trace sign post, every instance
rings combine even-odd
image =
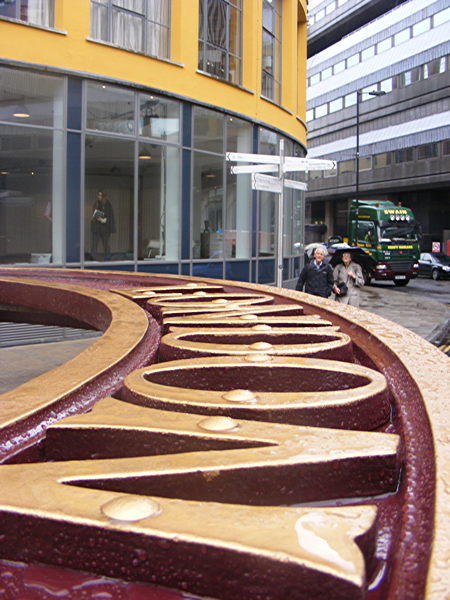
[[[231,166],[231,174],[252,174],[252,190],[264,191],[278,194],[276,217],[277,236],[276,277],[276,287],[282,287],[283,277],[283,233],[284,203],[284,187],[304,191],[308,188],[306,183],[285,178],[285,173],[290,171],[331,170],[336,169],[336,162],[331,160],[313,159],[284,156],[284,140],[279,141],[279,156],[230,152],[226,154],[227,161],[256,163],[257,164]],[[263,173],[277,172],[277,176],[263,174]]]

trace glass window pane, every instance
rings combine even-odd
[[[119,11],[113,10],[112,17],[112,43],[116,44],[120,47],[140,52],[143,52],[143,30],[144,20],[140,17],[135,16]]]
[[[45,27],[53,27],[53,0],[29,0],[25,1],[15,0],[9,0],[0,3],[0,16],[17,19],[28,23]]]
[[[335,100],[330,102],[329,107],[329,111],[330,113],[335,112],[342,109],[343,107],[343,98],[339,98]]]
[[[39,74],[28,71],[16,69],[0,68],[1,83],[0,92],[1,96],[0,109],[0,120],[21,124],[45,126],[51,126],[61,128],[63,124],[64,108],[63,104],[64,84],[64,78]]]
[[[436,27],[440,25],[449,21],[450,21],[450,7],[449,7],[437,13],[433,16],[433,26]]]
[[[348,172],[354,172],[355,170],[355,161],[356,160],[352,159],[351,160],[341,161],[338,164],[338,174],[342,174]]]
[[[278,155],[279,153],[279,142],[280,136],[274,132],[261,127],[259,130],[259,153],[263,154]]]
[[[321,76],[322,80],[324,80],[332,76],[332,67],[328,67],[322,71]]]
[[[391,48],[392,46],[392,38],[388,38],[384,40],[383,40],[377,44],[377,53],[379,54]]]
[[[0,176],[1,195],[0,212],[0,263],[49,263],[53,260],[61,261],[62,242],[60,237],[63,230],[61,219],[64,193],[58,174],[64,169],[63,156],[62,133],[27,127],[1,125],[0,130],[0,137],[2,144],[2,158]],[[58,255],[55,258],[53,245]],[[54,208],[53,202],[58,203]]]
[[[222,48],[226,48],[227,15],[227,8],[226,3],[222,0],[207,0],[207,41]]]
[[[367,60],[369,58],[375,55],[375,46],[370,46],[370,47],[365,49],[361,51],[361,61]]]
[[[357,101],[357,94],[356,92],[352,92],[344,97],[344,103],[345,107],[347,107],[355,105]]]
[[[91,29],[90,34],[93,39],[105,41],[109,41],[108,30],[108,7],[100,4],[96,2],[91,2],[91,14],[90,27]]]
[[[310,77],[310,85],[313,85],[320,82],[320,73],[316,73]]]
[[[139,147],[139,186],[138,209],[138,260],[179,260],[180,222],[180,150],[177,148],[141,143]]]
[[[392,78],[387,78],[389,79],[383,80],[380,84],[380,91],[383,91],[387,93],[392,91],[393,87],[393,82]]]
[[[230,258],[249,258],[251,254],[251,206],[252,202],[251,177],[245,174],[237,175],[231,174],[228,167],[227,172],[226,215],[226,225],[224,234],[225,257]],[[244,120],[229,117],[227,121],[227,152],[239,152],[248,153],[252,151],[253,131],[252,125]]]
[[[134,211],[133,200],[134,178],[134,142],[110,137],[92,136],[86,136],[85,155],[85,208],[84,212],[85,260],[133,260],[133,233]]]
[[[315,117],[318,118],[326,115],[327,113],[328,115],[328,106],[326,103],[315,108]]]
[[[360,62],[360,58],[359,53],[357,53],[347,58],[347,68],[349,68],[359,63]]]
[[[275,235],[276,213],[276,204],[277,194],[266,192],[259,192],[259,220],[258,243],[258,256],[274,256],[275,250]]]
[[[346,66],[346,62],[347,61],[343,60],[334,65],[333,70],[334,74],[340,73],[341,72],[345,70]]]
[[[133,92],[114,86],[88,82],[87,85],[87,104],[86,127],[91,129],[126,134],[133,134],[135,130],[134,125],[134,96]]]
[[[224,153],[224,116],[220,113],[211,110],[195,107],[193,112],[194,114],[194,148],[199,149],[206,150],[211,152]]]
[[[192,245],[193,258],[205,258],[222,259],[224,238],[223,227],[223,158],[196,152],[193,157],[193,210],[192,215],[193,223],[192,236],[193,234]]]
[[[394,36],[394,46],[396,46],[410,39],[410,29],[408,28],[401,31]]]
[[[164,57],[169,58],[169,29],[165,27],[151,22],[147,24],[147,39],[145,52],[150,55],[160,57]]]
[[[431,28],[431,19],[427,18],[413,25],[412,30],[412,36],[415,37],[427,31]]]
[[[139,94],[140,117],[139,120],[139,134],[144,137],[148,137],[178,142],[180,135],[180,103],[176,101],[154,95]]]

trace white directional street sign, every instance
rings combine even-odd
[[[254,173],[252,176],[252,189],[263,191],[271,192],[280,194],[282,192],[283,184],[282,179],[268,175],[264,175],[259,173]]]
[[[230,170],[232,174],[257,173],[266,172],[278,172],[280,166],[273,164],[263,164],[259,165],[247,165],[231,166]]]
[[[301,190],[303,191],[307,191],[307,185],[306,183],[294,180],[284,179],[284,185],[289,188]]]
[[[252,189],[274,193],[278,194],[277,211],[276,215],[277,239],[276,262],[277,260],[276,285],[282,288],[283,278],[283,239],[284,233],[283,229],[284,215],[284,187],[303,191],[307,191],[307,183],[285,178],[285,173],[291,171],[336,170],[336,162],[331,160],[314,159],[295,157],[284,157],[284,140],[279,140],[279,156],[231,152],[226,154],[227,161],[254,163],[245,165],[234,166],[230,168],[232,174],[242,174],[246,173],[252,175]],[[262,174],[270,172],[277,172],[276,176]]]
[[[283,164],[283,172],[294,171],[327,170],[336,170],[336,161],[330,160],[295,157],[284,157]],[[270,170],[276,171],[276,165],[280,165],[280,156],[243,153],[233,153],[231,152],[226,155],[227,161],[240,162],[258,163],[258,171],[262,172],[261,166],[266,165],[270,165]],[[241,170],[245,167],[231,167],[239,170],[231,171],[235,173],[256,172],[251,170]],[[246,166],[251,169],[252,165]]]

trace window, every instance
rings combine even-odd
[[[338,99],[331,101],[329,105],[329,111],[330,113],[335,112],[342,109],[343,107],[343,98],[338,98]]]
[[[324,69],[321,74],[322,80],[324,80],[332,76],[333,72],[332,67],[327,67],[329,68]]]
[[[326,15],[328,15],[336,9],[336,2],[334,1],[332,2],[326,6],[325,11]]]
[[[315,108],[315,118],[319,118],[326,115],[328,112],[328,106],[326,103]]]
[[[432,75],[441,73],[445,72],[445,57],[442,57],[429,62],[423,66],[423,76],[425,80]]]
[[[316,73],[310,77],[310,85],[315,85],[315,84],[320,82],[320,73]]]
[[[349,68],[359,63],[360,62],[360,58],[359,53],[357,53],[347,58],[347,68]]]
[[[401,31],[394,36],[394,46],[397,46],[406,41],[410,39],[410,30],[409,28]]]
[[[374,168],[379,168],[387,166],[391,164],[391,153],[387,152],[385,153],[378,154],[373,156],[373,160]]]
[[[46,263],[63,261],[65,187],[63,174],[65,167],[65,144],[63,126],[63,117],[65,110],[64,81],[62,77],[39,74],[24,70],[0,67],[0,75],[3,100],[0,107],[0,144],[1,154],[0,177],[0,263]]]
[[[344,97],[344,101],[345,107],[347,107],[355,105],[357,101],[357,93],[355,92],[351,92],[353,93],[348,94]]]
[[[135,131],[134,104],[134,94],[129,90],[118,86],[106,85],[94,82],[88,82],[87,91],[86,128],[94,130],[132,135]]]
[[[200,11],[199,24],[199,69],[216,77],[237,84],[241,84],[241,41],[242,19],[242,0],[200,0],[199,7]]]
[[[436,27],[440,25],[449,21],[450,19],[450,8],[447,8],[437,13],[433,16],[433,26]]]
[[[334,74],[337,74],[345,70],[346,66],[346,64],[345,60],[342,60],[334,65],[333,70]]]
[[[372,167],[372,159],[371,155],[366,157],[360,157],[359,162],[359,170],[361,171],[366,170],[370,170]]]
[[[263,0],[262,62],[262,96],[270,99],[279,104],[281,101],[281,0]]]
[[[413,25],[412,30],[412,36],[415,37],[427,31],[431,28],[431,19],[427,18]]]
[[[436,143],[423,144],[425,145],[418,146],[417,151],[417,156],[418,160],[433,158],[438,156],[438,144]]]
[[[54,4],[53,0],[9,0],[0,2],[0,17],[5,17],[15,19],[35,25],[50,27],[54,27]]]
[[[383,91],[387,93],[392,91],[393,87],[393,82],[392,78],[389,78],[380,82],[380,91]]]
[[[355,161],[356,160],[352,159],[350,160],[340,161],[338,164],[338,173],[339,175],[343,174],[347,172],[355,172]]]
[[[170,28],[169,24],[170,14],[170,0],[91,0],[91,38],[114,44],[122,48],[153,56],[169,58],[169,50]]]
[[[370,46],[370,47],[363,50],[362,49],[361,56],[361,61],[367,60],[369,58],[375,55],[375,46]]]
[[[392,46],[392,38],[389,37],[382,41],[378,43],[377,44],[376,49],[377,47],[377,54],[379,54],[391,48]]]
[[[395,158],[395,163],[399,164],[397,163],[409,162],[413,161],[413,148],[406,148],[404,149],[396,150],[394,154]]]

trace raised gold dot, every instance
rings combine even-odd
[[[261,342],[256,342],[248,346],[250,348],[254,350],[260,351],[268,350],[273,348],[273,345],[267,342],[259,341]]]
[[[192,287],[190,288],[197,287],[198,287],[198,284],[196,283],[189,283],[185,285],[187,286],[185,287]]]
[[[257,397],[252,391],[243,389],[234,389],[236,390],[231,390],[222,395],[222,398],[228,401],[233,402],[255,402],[257,399]]]
[[[199,291],[194,292],[193,295],[196,296],[205,296],[206,294],[206,292],[204,291],[199,290]]]
[[[261,362],[270,362],[272,359],[269,355],[260,353],[261,354],[256,354],[246,355],[244,356],[244,360],[247,362],[254,362],[252,363]]]
[[[207,431],[226,432],[237,430],[239,426],[238,422],[233,419],[229,417],[223,416],[215,416],[213,417],[209,417],[204,419],[198,423],[198,427]]]
[[[253,321],[258,320],[258,316],[254,314],[244,314],[239,316],[240,319],[243,320]]]
[[[139,496],[126,495],[115,498],[107,502],[101,506],[101,512],[107,517],[114,520],[132,522],[155,516],[161,512],[161,506],[156,502],[147,498]]]
[[[228,300],[224,298],[219,298],[211,301],[213,302],[211,303],[220,304],[227,304],[228,302]]]
[[[263,324],[252,325],[251,329],[257,331],[271,331],[272,329],[271,325]]]

